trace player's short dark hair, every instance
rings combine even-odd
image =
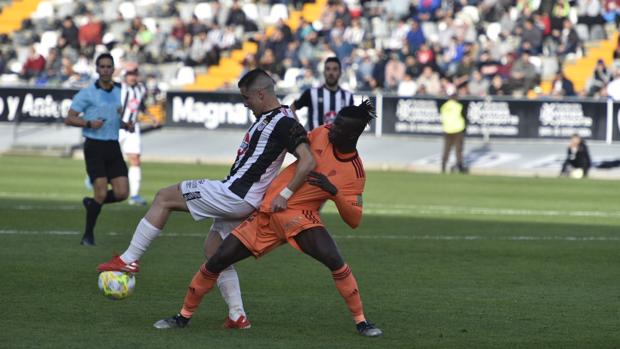
[[[330,62],[335,62],[339,67],[339,69],[343,69],[342,68],[341,62],[338,57],[334,56],[330,57],[328,57],[325,62],[325,65]]]
[[[114,60],[113,56],[109,53],[102,53],[97,57],[95,62],[96,66],[98,66],[101,59],[105,59],[107,58],[111,60],[112,62],[113,67],[114,65]]]
[[[239,88],[249,88],[253,87],[257,80],[268,78],[273,84],[274,82],[270,75],[264,70],[259,68],[252,70],[248,72],[239,80],[238,85]]]
[[[341,109],[339,113],[341,116],[353,119],[357,119],[364,122],[364,124],[368,124],[371,121],[376,118],[375,108],[369,99],[363,101],[358,105],[347,106]]]

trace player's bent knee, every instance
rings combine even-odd
[[[344,265],[344,262],[338,251],[324,251],[326,252],[322,253],[319,259],[325,266],[331,270],[336,270],[340,268]]]

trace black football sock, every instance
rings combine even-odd
[[[84,237],[94,237],[94,229],[98,216],[100,213],[102,205],[94,200],[89,200],[85,206],[87,211],[86,216],[86,223]]]
[[[113,203],[120,201],[115,196],[113,190],[112,191],[111,189],[107,191],[106,197],[104,201],[104,204]]]

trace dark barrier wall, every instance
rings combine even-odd
[[[247,129],[255,119],[251,112],[244,107],[240,93],[177,92],[173,91],[167,93],[166,104],[167,123],[174,126],[189,127],[204,127],[208,129]],[[278,95],[284,105],[290,105],[301,94]],[[303,125],[307,127],[307,108],[303,108],[296,113]],[[376,97],[358,95],[354,96],[354,104],[359,104],[362,99],[370,98],[371,102],[376,103]],[[374,121],[366,131],[375,132]]]
[[[0,122],[50,122],[61,121],[66,116],[71,104],[72,98],[78,90],[71,89],[13,88],[0,88]]]
[[[488,136],[496,138],[565,138],[576,132],[589,139],[606,140],[607,132],[607,103],[603,101],[581,100],[534,100],[501,98],[462,99],[467,120],[467,135],[472,136]],[[254,120],[254,116],[244,106],[239,93],[214,93],[169,91],[166,98],[167,125],[186,127],[203,127],[207,129],[247,129]],[[438,135],[442,133],[439,110],[446,98],[404,98],[392,96],[355,95],[355,103],[359,104],[363,98],[369,98],[379,108],[381,127],[378,131],[373,123],[366,131],[379,134]],[[0,88],[0,122],[60,122],[66,115],[71,103],[71,99],[78,90],[72,89],[16,88]],[[614,103],[612,110],[613,120],[610,124],[613,140],[620,140],[620,103]],[[284,104],[290,105],[299,94],[280,95]],[[303,125],[307,121],[306,109],[297,112]]]
[[[467,122],[467,134],[471,136],[480,136],[486,133],[493,137],[520,138],[565,138],[575,133],[587,138],[601,140],[606,140],[607,110],[606,102],[582,101],[488,99],[463,99],[464,109]],[[415,98],[383,97],[383,134],[442,134],[439,108],[447,100],[444,98]]]

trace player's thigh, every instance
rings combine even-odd
[[[218,231],[211,229],[208,234],[206,239],[205,240],[204,248],[205,258],[208,259],[212,257],[215,253],[222,243],[223,240]]]
[[[159,190],[156,195],[152,205],[172,210],[178,210],[189,211],[185,200],[179,187],[179,184],[175,184],[164,188]]]
[[[214,255],[224,239],[226,239],[237,226],[244,222],[247,217],[241,219],[234,219],[214,218],[209,232],[205,241],[204,247],[205,255],[207,259]]]
[[[323,264],[331,270],[335,270],[341,267],[344,263],[343,259],[335,242],[328,232],[324,227],[315,227],[302,231],[293,238],[303,252],[309,255]]]

